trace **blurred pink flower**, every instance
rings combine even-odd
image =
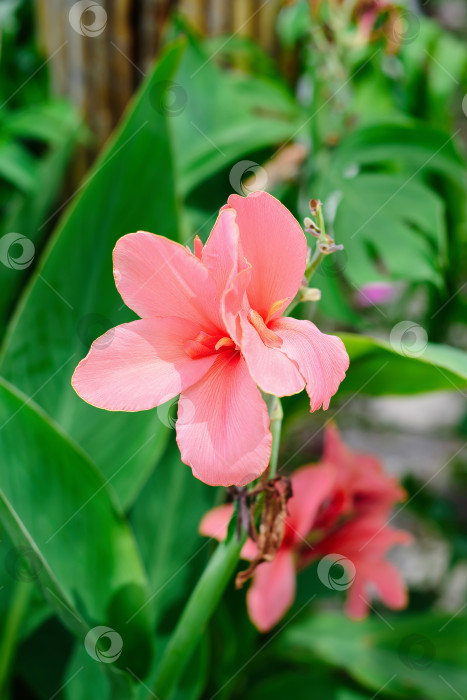
[[[358,291],[357,296],[357,304],[361,307],[366,307],[388,303],[394,299],[396,295],[396,289],[394,285],[388,282],[373,282],[362,286]]]
[[[265,192],[255,192],[244,198],[234,194],[222,209],[205,246],[196,237],[193,252],[169,239],[142,231],[123,236],[114,249],[114,279],[124,302],[142,318],[119,326],[93,343],[87,356],[79,364],[71,381],[76,391],[87,403],[109,410],[138,411],[153,408],[180,394],[176,431],[182,459],[199,479],[210,485],[244,485],[260,475],[268,465],[271,448],[268,411],[259,390],[279,396],[295,394],[306,387],[313,411],[328,404],[348,369],[348,357],[341,339],[321,333],[312,322],[280,317],[301,286],[308,253],[305,236],[298,222],[280,202]]]
[[[352,618],[362,618],[368,613],[371,595],[376,594],[389,608],[400,609],[407,603],[406,587],[396,567],[385,559],[388,550],[397,544],[408,544],[411,540],[410,533],[390,528],[387,523],[388,515],[394,504],[404,498],[404,492],[394,479],[386,476],[379,461],[371,455],[354,453],[342,442],[335,426],[326,429],[324,458],[318,465],[301,467],[291,477],[293,495],[289,500],[283,541],[273,561],[260,563],[253,576],[253,582],[247,593],[247,604],[250,618],[260,631],[268,631],[281,619],[293,602],[295,595],[296,572],[315,561],[328,558],[327,580],[321,581],[332,589],[333,574],[328,570],[338,563],[344,568],[344,585],[339,585],[341,577],[337,579],[336,589],[347,589],[346,613]],[[221,540],[225,539],[233,505],[227,504],[209,511],[200,522],[200,533]],[[257,553],[256,544],[249,538],[241,552],[242,559],[253,560]]]

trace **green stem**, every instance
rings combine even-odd
[[[11,664],[13,660],[18,642],[18,633],[26,609],[29,601],[32,590],[31,582],[19,580],[16,584],[12,597],[10,607],[4,625],[0,642],[0,697],[4,697],[7,691],[7,687]]]
[[[219,544],[191,595],[188,601],[166,648],[158,670],[154,693],[160,700],[168,700],[174,692],[181,676],[202,635],[204,630],[228,584],[236,568],[242,548],[247,538],[246,532],[238,539],[233,531],[226,541]],[[281,428],[283,414],[280,400],[273,396],[269,405],[270,417],[270,427],[273,438],[272,442],[269,477],[274,477],[277,469]]]
[[[238,562],[240,553],[246,539],[245,533],[239,541],[234,533],[229,539],[219,544],[191,595],[165,651],[158,672],[154,694],[161,700],[168,700],[175,689],[187,663],[196,646],[226,587],[234,572]]]
[[[316,247],[312,257],[305,270],[305,278],[308,285],[313,275],[316,271],[327,254],[323,253],[321,246],[326,245],[329,241],[325,231],[325,225],[321,203],[317,208],[316,213],[316,217],[317,225],[321,233],[316,245]],[[290,316],[295,307],[303,300],[301,294],[304,287],[301,287],[296,296],[286,310],[283,316]]]
[[[280,441],[283,416],[282,406],[279,398],[274,396],[270,412],[270,428],[272,435],[272,445],[269,472],[269,478],[272,479],[276,474],[277,470]]]

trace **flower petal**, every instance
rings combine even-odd
[[[227,350],[218,354],[214,364],[202,380],[182,393],[179,402],[179,417],[177,421],[177,438],[182,460],[191,467],[195,476],[207,484],[215,486],[245,485],[261,475],[268,465],[271,449],[272,438],[269,428],[269,418],[266,406],[250,375],[245,362],[238,352]]]
[[[200,522],[199,529],[200,534],[222,541],[226,539],[227,535],[228,526],[233,513],[233,503],[222,505],[212,509],[205,514]],[[256,544],[252,539],[248,538],[243,547],[240,555],[242,559],[250,560],[254,559],[258,551]]]
[[[227,207],[221,210],[202,252],[202,262],[208,270],[211,277],[215,280],[219,298],[235,275],[247,265],[242,254],[235,211]]]
[[[202,251],[202,261],[208,270],[211,278],[215,283],[216,289],[216,309],[218,316],[216,320],[219,326],[224,326],[227,332],[236,340],[235,327],[235,317],[241,308],[248,306],[245,292],[251,275],[251,266],[246,261],[243,255],[240,240],[235,211],[229,208],[223,208]]]
[[[389,527],[385,519],[379,516],[371,515],[357,518],[346,523],[317,544],[308,560],[332,553],[345,558],[340,562],[344,568],[348,567],[348,573],[351,584],[348,590],[346,608],[347,613],[352,617],[357,619],[366,616],[375,589],[384,603],[390,607],[397,609],[404,606],[407,601],[406,585],[393,565],[385,560],[388,551],[394,546],[410,544],[413,540],[411,533]]]
[[[224,504],[208,511],[203,517],[199,525],[199,531],[201,535],[217,539],[219,541],[225,540],[227,536],[228,525],[233,513],[233,503]]]
[[[142,231],[121,237],[114,248],[114,271],[116,286],[125,304],[143,318],[169,316],[185,318],[198,323],[205,331],[215,333],[216,327],[213,299],[215,295],[215,286],[206,268],[198,258],[181,245],[164,237]]]
[[[358,500],[358,511],[367,513],[374,512],[382,516],[387,515],[396,502],[404,500],[406,494],[395,477],[392,477],[385,473],[381,461],[375,456],[367,453],[355,452],[348,447],[341,438],[337,429],[334,425],[328,424],[325,433],[323,460],[336,466],[339,485],[348,498],[347,507],[354,508],[354,500]]]
[[[331,396],[335,394],[349,366],[349,359],[342,340],[335,336],[324,334],[310,321],[299,320],[291,318],[279,318],[271,322],[269,326],[283,341],[281,349],[291,360],[295,361],[301,373],[306,380],[306,388],[310,397],[311,411],[315,411],[322,405],[324,410],[328,408]]]
[[[305,386],[305,380],[293,361],[277,347],[269,347],[264,344],[257,331],[242,312],[238,318],[241,330],[241,349],[248,366],[251,375],[256,383],[264,392],[278,396],[286,396],[301,392]]]
[[[384,560],[360,562],[357,567],[355,580],[348,592],[345,608],[347,615],[353,619],[361,619],[367,616],[375,593],[380,600],[390,609],[399,610],[404,608],[408,602],[407,586],[400,573],[392,563]]]
[[[292,531],[292,536],[298,546],[303,545],[303,541],[310,533],[319,510],[324,501],[331,495],[335,480],[335,469],[330,465],[323,465],[304,467],[293,472],[291,481],[293,494],[287,503],[288,515],[286,522]]]
[[[267,632],[280,620],[292,604],[295,596],[296,582],[296,577],[293,556],[289,550],[280,549],[272,562],[264,562],[259,565],[254,575],[254,580],[247,593],[247,604],[250,617],[255,626],[262,632]]]
[[[185,342],[199,332],[199,326],[183,319],[170,317],[139,320],[118,326],[94,341],[88,354],[78,365],[72,379],[72,385],[79,396],[92,405],[109,410],[134,411],[146,410],[161,404],[172,398],[204,376],[215,360],[214,355],[192,360],[183,349]]]
[[[253,192],[245,198],[238,195],[230,195],[228,205],[238,213],[236,219],[239,230],[243,253],[246,259],[252,266],[252,276],[248,291],[248,297],[252,308],[266,319],[273,304],[288,297],[291,301],[299,289],[305,271],[307,250],[306,238],[300,224],[292,215],[276,198],[265,192]]]

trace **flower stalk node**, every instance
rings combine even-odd
[[[237,575],[235,584],[237,589],[242,588],[245,582],[251,578],[261,562],[271,562],[274,558],[282,543],[285,532],[285,521],[287,514],[287,502],[292,496],[292,487],[290,479],[286,477],[276,477],[261,484],[250,492],[250,496],[265,492],[265,499],[260,521],[259,532],[255,531],[253,516],[250,521],[254,530],[254,541],[257,547],[257,554],[248,567]]]

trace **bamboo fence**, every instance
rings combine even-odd
[[[271,54],[277,50],[274,25],[282,0],[78,0],[35,0],[40,40],[47,59],[54,94],[69,98],[80,111],[95,137],[94,152],[98,150],[116,124],[135,89],[160,49],[165,26],[171,13],[176,9],[191,22],[194,27],[204,35],[211,36],[226,34],[250,37]],[[92,153],[87,152],[86,159],[92,158]],[[87,167],[88,161],[81,166]]]

